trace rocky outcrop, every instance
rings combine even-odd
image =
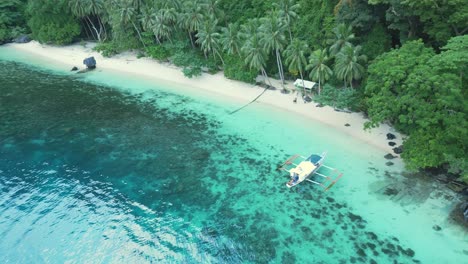
[[[403,147],[401,144],[400,146],[393,148],[394,153],[397,154],[401,154],[403,151]]]
[[[87,58],[83,60],[83,64],[85,64],[88,69],[95,69],[96,67],[96,61],[94,57],[91,57]]]
[[[31,41],[31,38],[27,35],[21,35],[19,36],[13,40],[16,43],[27,43]]]

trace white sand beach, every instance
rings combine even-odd
[[[167,63],[162,63],[149,58],[137,58],[136,53],[128,52],[107,59],[97,52],[92,50],[94,43],[88,43],[84,45],[77,44],[61,47],[46,45],[33,41],[26,44],[8,44],[8,46],[19,52],[36,56],[46,61],[51,61],[63,65],[68,69],[73,67],[84,68],[83,59],[90,56],[94,56],[97,62],[97,69],[104,71],[119,71],[125,74],[137,75],[159,83],[173,84],[174,89],[202,90],[210,93],[214,97],[231,98],[240,102],[239,106],[250,101],[262,92],[263,88],[245,83],[228,79],[224,77],[222,72],[213,75],[204,73],[201,77],[189,78],[185,77],[180,69]],[[337,112],[331,107],[316,107],[316,103],[304,103],[299,98],[298,103],[293,103],[296,93],[282,94],[280,89],[268,91],[256,102],[269,105],[279,109],[301,115],[315,122],[321,122],[344,132],[351,136],[386,152],[394,154],[386,139],[386,134],[390,132],[398,136],[394,141],[398,147],[402,142],[402,135],[397,133],[393,128],[385,124],[368,131],[363,131],[363,126],[366,121],[362,113],[351,113]],[[286,85],[290,90],[294,89],[291,80]],[[281,84],[276,80],[271,80],[278,89]]]

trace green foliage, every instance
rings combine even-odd
[[[192,66],[194,67],[184,67],[183,70],[184,76],[185,76],[189,78],[196,77],[196,76],[200,76],[202,72],[201,67],[197,66]]]
[[[190,48],[185,42],[176,41],[172,44],[163,45],[171,53],[170,60],[173,64],[179,67],[183,67],[183,71],[185,76],[190,77],[197,76],[201,74],[203,68],[207,68],[210,73],[218,71],[216,62],[215,62],[214,58],[206,59],[200,52]]]
[[[355,46],[357,47],[349,46],[345,46],[336,56],[334,68],[334,72],[338,79],[343,80],[346,89],[348,83],[352,89],[353,87],[353,81],[361,79],[365,73],[365,69],[363,65],[367,60],[366,56],[360,54],[361,50],[361,46]]]
[[[467,119],[468,107],[467,101],[468,93],[465,86],[466,80],[463,74],[468,64],[468,35],[450,39],[448,45],[442,48],[443,52],[436,55],[432,49],[424,47],[421,41],[408,42],[397,50],[393,50],[378,57],[369,68],[369,76],[366,89],[369,116],[371,120],[368,126],[375,125],[389,119],[395,126],[409,136],[404,143],[404,151],[402,155],[410,169],[437,167],[447,164],[451,171],[466,175],[466,164],[460,159],[466,159],[468,146],[468,123]]]
[[[81,31],[80,25],[72,15],[68,9],[67,2],[65,1],[59,1],[53,2],[45,0],[36,0],[34,1],[28,1],[27,12],[30,16],[28,24],[31,29],[33,38],[37,39],[40,43],[49,43],[61,45],[71,43],[75,37],[79,35]]]
[[[146,48],[146,52],[148,55],[150,57],[154,59],[161,60],[165,60],[169,58],[170,57],[170,53],[168,49],[165,47],[161,45],[153,45],[151,46],[147,46]]]
[[[224,71],[224,75],[225,77],[230,79],[237,80],[249,83],[255,83],[255,79],[257,76],[257,71],[249,69],[246,65],[245,67],[244,61],[238,56],[226,56],[225,60]]]
[[[314,81],[318,81],[319,84],[318,89],[319,96],[321,92],[321,87],[325,81],[329,80],[332,75],[333,75],[333,71],[329,67],[327,64],[329,59],[326,48],[322,50],[317,50],[313,52],[310,56],[309,61],[307,68],[310,72],[309,77]]]
[[[74,21],[69,21],[64,23],[56,22],[57,23],[52,22],[43,24],[38,28],[33,23],[35,22],[31,22],[30,26],[33,31],[33,35],[39,42],[44,43],[50,43],[60,45],[68,44],[72,42],[74,38],[80,34],[80,28],[78,24]]]
[[[119,50],[115,42],[104,42],[96,45],[96,46],[92,49],[99,52],[105,57],[111,57],[119,52]]]
[[[337,23],[341,23],[349,25],[359,33],[367,34],[367,32],[371,30],[372,26],[379,20],[379,16],[375,15],[377,7],[369,5],[367,0],[354,0],[352,1],[344,1],[339,7],[338,11],[336,15],[336,19]]]
[[[322,104],[331,106],[335,108],[344,109],[349,109],[353,111],[357,111],[361,109],[360,105],[361,99],[358,91],[353,89],[340,89],[335,87],[328,84],[325,84],[322,92],[314,97],[314,101]]]
[[[25,4],[25,1],[15,0],[2,0],[0,3],[0,43],[7,41],[20,35],[26,33],[26,24],[22,15]]]
[[[326,46],[326,40],[331,38],[333,35],[332,31],[335,26],[335,17],[333,13],[333,10],[338,1],[334,0],[299,0],[298,2],[301,8],[299,9],[298,14],[299,19],[297,21],[293,26],[293,33],[299,38],[307,41],[312,50],[320,49]]]
[[[405,109],[400,104],[401,95],[405,93],[408,87],[403,84],[408,78],[410,71],[419,65],[424,65],[434,54],[433,50],[425,47],[422,41],[413,41],[407,43],[400,48],[383,54],[376,58],[369,66],[367,83],[365,88],[366,102],[368,109],[368,114],[371,119],[367,127],[372,127],[387,120],[396,125],[406,134],[409,128],[398,122],[399,116],[405,114]]]
[[[9,39],[10,39],[10,33],[6,26],[2,24],[0,24],[0,43]]]
[[[363,50],[362,48],[363,53],[367,56],[369,60],[373,60],[375,58],[379,55],[391,49],[391,40],[390,35],[386,31],[384,27],[379,23],[377,23],[368,34],[363,37],[362,44]]]
[[[428,34],[434,41],[441,43],[446,43],[450,37],[466,33],[468,22],[468,6],[466,0],[439,0],[425,1],[403,0],[402,3],[407,9],[411,10],[413,15],[418,17],[423,24],[424,29],[424,33]]]

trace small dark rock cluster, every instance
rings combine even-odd
[[[401,144],[400,146],[393,148],[394,153],[397,154],[401,154],[403,151],[403,147]]]

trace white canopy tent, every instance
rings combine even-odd
[[[310,90],[314,88],[317,83],[316,82],[306,81],[308,80],[297,79],[294,83],[295,86],[301,88],[309,89]]]

